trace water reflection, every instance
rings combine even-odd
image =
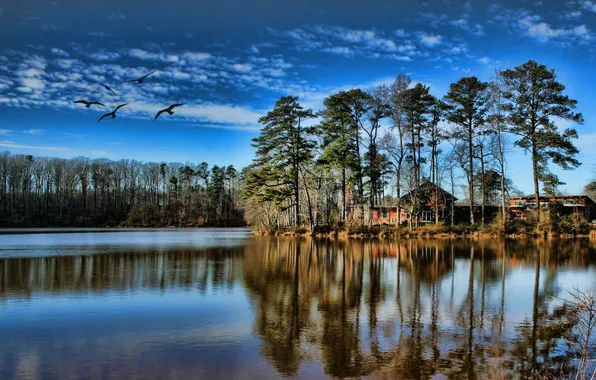
[[[593,286],[596,276],[595,247],[589,241],[416,241],[338,241],[283,238],[250,238],[243,246],[197,249],[163,247],[132,252],[108,247],[102,255],[54,256],[0,259],[0,331],[5,340],[0,343],[0,378],[40,377],[73,378],[86,374],[103,378],[207,378],[295,376],[309,378],[325,375],[334,377],[427,378],[439,373],[451,378],[493,378],[530,377],[536,373],[559,375],[567,370],[568,351],[561,336],[570,327],[560,323],[560,298],[576,285],[585,290]]]
[[[594,248],[581,242],[494,242],[462,243],[409,241],[403,242],[317,242],[288,239],[259,239],[244,253],[245,282],[256,304],[255,330],[262,340],[262,354],[270,360],[279,373],[285,376],[298,376],[301,363],[320,360],[326,374],[337,377],[361,377],[424,378],[439,373],[453,378],[526,377],[538,372],[558,374],[565,370],[566,352],[561,336],[564,331],[556,324],[558,297],[564,297],[564,290],[579,286],[588,289],[594,282],[594,269],[590,258]]]

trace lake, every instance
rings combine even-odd
[[[258,379],[284,377],[315,378],[340,377],[401,378],[494,378],[523,377],[568,362],[570,353],[559,320],[562,302],[574,288],[589,290],[596,281],[596,245],[588,240],[466,241],[462,240],[342,241],[253,236],[247,229],[194,229],[104,230],[0,230],[0,379]]]

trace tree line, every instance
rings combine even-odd
[[[2,226],[114,226],[118,225],[137,226],[240,226],[244,224],[239,198],[239,172],[232,166],[211,166],[205,162],[197,164],[142,162],[126,159],[115,161],[81,157],[70,159],[36,157],[29,155],[15,155],[4,151],[0,156],[0,222]]]
[[[524,151],[531,159],[535,201],[540,208],[540,194],[553,195],[563,183],[550,169],[552,163],[568,171],[580,165],[576,158],[578,151],[572,141],[578,137],[574,128],[559,130],[554,122],[558,119],[583,124],[582,114],[574,112],[578,102],[564,94],[565,86],[559,82],[555,70],[531,60],[512,69],[498,70],[490,81],[483,81],[473,76],[465,77],[450,85],[449,90],[443,97],[434,96],[424,83],[413,84],[411,78],[399,73],[391,85],[382,85],[369,92],[356,89],[335,93],[324,99],[322,110],[318,112],[302,107],[297,96],[282,96],[270,112],[258,120],[263,126],[259,136],[252,141],[257,155],[245,172],[244,193],[246,218],[250,224],[266,229],[308,225],[312,232],[318,226],[339,223],[372,224],[371,207],[382,204],[396,205],[408,211],[411,220],[418,221],[423,206],[419,189],[425,183],[434,187],[431,203],[437,223],[440,209],[447,206],[438,189],[443,185],[454,194],[460,175],[467,184],[462,187],[469,209],[469,224],[485,223],[485,207],[490,204],[499,206],[502,223],[507,220],[506,198],[515,189],[508,178],[506,159],[512,144]],[[479,203],[481,220],[476,220],[474,210]],[[398,212],[396,224],[402,223]]]

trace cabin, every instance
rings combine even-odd
[[[590,221],[596,217],[596,204],[591,198],[586,195],[570,195],[564,196],[546,197],[542,196],[539,198],[541,208],[553,208],[557,207],[558,212],[570,214],[573,213],[580,213]],[[526,196],[524,197],[515,197],[509,198],[509,208],[511,213],[514,218],[526,220],[528,210],[536,208],[535,196]]]
[[[373,224],[393,224],[397,223],[399,211],[399,219],[400,223],[409,223],[410,219],[410,215],[409,211],[414,200],[418,199],[421,205],[418,214],[418,222],[422,224],[435,222],[435,205],[434,200],[437,199],[439,208],[439,220],[445,222],[450,220],[451,214],[451,204],[458,200],[450,193],[427,180],[426,180],[417,188],[400,197],[400,208],[396,205],[376,205],[371,209]]]

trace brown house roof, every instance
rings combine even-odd
[[[418,189],[413,190],[400,197],[401,200],[406,200],[410,198],[418,191],[422,197],[429,197],[434,194],[435,190],[438,190],[439,194],[449,200],[457,201],[458,199],[448,192],[440,187],[435,189],[435,184],[428,180],[424,180],[422,184],[420,185]]]

